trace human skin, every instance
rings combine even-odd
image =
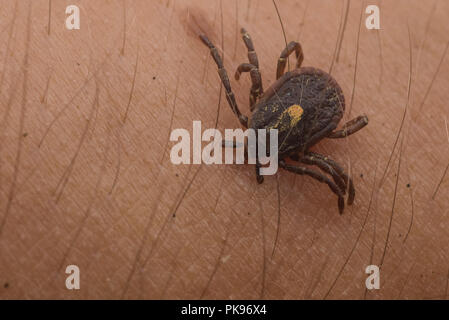
[[[449,57],[444,57],[449,31],[447,1],[370,1],[381,8],[381,30],[365,29],[367,3],[339,1],[277,1],[287,41],[300,41],[304,51],[304,66],[313,66],[332,73],[346,96],[346,113],[341,123],[364,113],[369,117],[369,125],[346,139],[325,139],[311,149],[336,159],[354,178],[356,201],[339,216],[336,197],[326,185],[310,178],[279,170],[276,176],[266,176],[264,184],[257,184],[253,165],[173,165],[170,160],[170,132],[177,127],[192,131],[192,120],[201,120],[203,128],[239,128],[239,123],[227,104],[213,60],[197,35],[204,31],[222,53],[241,112],[249,116],[248,96],[251,81],[246,73],[238,83],[232,77],[237,66],[248,59],[238,30],[244,26],[252,37],[258,56],[265,90],[274,82],[277,60],[286,43],[273,1],[109,1],[99,0],[47,1],[5,1],[0,7],[0,299],[99,299],[365,299],[443,299],[448,297],[449,244],[449,173],[445,176],[449,156],[448,117]],[[73,3],[81,9],[81,29],[65,29],[65,8]],[[380,266],[380,290],[365,289],[365,270],[368,265]],[[80,267],[80,290],[68,290],[65,285],[67,265]],[[292,56],[290,69],[296,64]]]

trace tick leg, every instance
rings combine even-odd
[[[364,127],[368,124],[368,116],[364,115],[351,120],[344,124],[342,129],[333,132],[327,137],[332,139],[339,138],[343,138],[348,136],[358,131]]]
[[[239,66],[235,74],[235,79],[238,81],[242,72],[250,72],[252,83],[252,87],[250,93],[250,110],[253,111],[255,102],[256,102],[259,96],[263,94],[262,78],[259,69],[259,65],[257,56],[252,40],[250,36],[244,28],[241,29],[242,38],[248,51],[248,56],[249,64],[244,63]]]
[[[297,60],[296,67],[298,68],[300,67],[302,63],[304,58],[303,51],[301,45],[297,42],[291,41],[287,46],[281,53],[279,60],[278,59],[276,78],[278,79],[284,74],[284,70],[287,62],[288,56],[294,51],[296,55]]]
[[[247,63],[241,63],[237,69],[235,75],[235,79],[239,81],[241,73],[245,72],[249,72],[251,77],[252,85],[250,92],[249,102],[250,104],[250,110],[253,111],[256,102],[258,98],[263,92],[262,81],[260,73],[257,67],[251,64]]]
[[[249,62],[257,68],[259,68],[259,65],[256,51],[255,51],[253,43],[251,38],[247,31],[243,28],[241,28],[241,32],[242,38],[248,51],[248,58]]]
[[[321,173],[310,169],[306,167],[301,166],[287,165],[284,160],[279,161],[279,166],[284,169],[291,172],[301,175],[307,175],[323,183],[326,183],[329,187],[338,197],[338,205],[339,213],[342,214],[344,210],[344,197],[343,193],[337,185],[328,178],[328,177]]]
[[[341,190],[342,190],[343,194],[346,192],[347,187],[345,181],[341,175],[327,162],[323,159],[316,157],[312,155],[306,155],[299,160],[302,163],[310,165],[314,165],[316,166],[326,173],[330,175]]]
[[[328,164],[341,178],[345,183],[344,190],[348,189],[348,205],[351,205],[353,203],[355,196],[355,190],[352,178],[351,178],[347,175],[342,167],[335,161],[331,159],[330,158],[317,153],[311,152],[310,152],[306,155],[315,159],[319,159],[324,162]]]
[[[260,173],[260,168],[261,166],[257,158],[256,163],[255,169],[256,171],[256,177],[257,181],[259,184],[263,183],[264,179],[264,178]]]
[[[246,116],[242,115],[240,111],[236,102],[235,97],[232,91],[229,79],[226,71],[223,65],[222,59],[218,52],[218,51],[208,38],[204,35],[200,35],[200,38],[204,44],[208,46],[210,50],[210,53],[218,67],[218,73],[226,92],[226,98],[231,108],[234,113],[238,118],[241,124],[246,128],[248,127],[248,119]]]

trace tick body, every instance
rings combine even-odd
[[[301,46],[298,42],[290,42],[285,49],[281,52],[277,67],[277,79],[264,93],[257,56],[251,38],[243,28],[241,34],[248,51],[248,57],[249,63],[242,63],[237,69],[234,77],[238,80],[243,72],[249,72],[251,77],[252,85],[250,92],[249,104],[252,115],[248,118],[240,112],[230,85],[229,79],[218,51],[206,36],[202,35],[200,37],[204,44],[208,46],[211,54],[218,67],[218,72],[226,92],[226,98],[232,110],[238,118],[243,127],[255,129],[278,129],[278,151],[279,167],[294,173],[309,176],[328,185],[332,192],[337,195],[339,212],[343,213],[345,204],[344,197],[348,193],[347,202],[350,206],[354,202],[355,192],[352,180],[338,163],[326,156],[309,151],[311,147],[325,138],[343,138],[356,132],[368,124],[367,116],[360,116],[344,124],[340,130],[336,130],[345,110],[345,100],[342,90],[334,78],[324,71],[310,67],[301,67],[304,56]],[[287,57],[294,52],[297,59],[296,68],[284,74]],[[263,183],[263,177],[259,174],[260,166],[257,161],[256,166],[256,176],[259,183]],[[292,159],[296,164],[286,163],[285,159]]]

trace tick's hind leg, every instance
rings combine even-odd
[[[343,193],[337,185],[328,178],[328,177],[321,173],[302,166],[290,165],[287,164],[282,160],[279,161],[279,166],[284,169],[291,172],[301,175],[307,175],[323,183],[326,183],[329,187],[338,197],[338,205],[339,213],[342,214],[344,210],[344,197]]]
[[[231,108],[234,113],[238,118],[241,124],[246,128],[248,127],[248,119],[246,116],[242,115],[240,111],[236,102],[235,97],[233,93],[231,88],[229,79],[226,71],[224,68],[222,59],[214,45],[211,42],[205,35],[200,35],[200,38],[204,44],[208,46],[210,50],[210,53],[218,67],[218,73],[224,87],[226,91],[226,98]]]
[[[297,42],[291,41],[287,46],[281,53],[280,57],[278,60],[277,68],[276,79],[278,79],[284,74],[284,70],[287,62],[288,57],[291,53],[295,52],[297,60],[296,68],[300,67],[302,63],[304,58],[303,51],[301,45]]]
[[[305,157],[305,159],[314,160],[318,162],[323,162],[327,164],[331,169],[333,173],[329,173],[334,177],[335,174],[339,176],[344,182],[343,186],[343,190],[348,191],[348,205],[351,205],[353,203],[355,196],[355,190],[352,178],[347,175],[342,167],[335,161],[327,157],[317,153],[312,152],[308,152]],[[341,188],[341,185],[336,181],[336,182]],[[321,167],[317,163],[317,166]],[[326,169],[321,169],[324,171]]]
[[[343,177],[327,162],[323,159],[310,155],[306,155],[298,160],[301,161],[299,162],[310,165],[314,165],[321,169],[323,171],[331,176],[335,182],[342,192],[344,194],[345,194],[347,187],[346,183]]]
[[[351,120],[344,124],[342,129],[333,132],[327,137],[330,138],[343,138],[348,136],[358,131],[364,127],[368,124],[368,116],[364,115]]]
[[[250,110],[253,111],[255,102],[257,101],[258,97],[262,95],[263,93],[262,78],[259,69],[259,65],[257,56],[252,40],[250,36],[244,28],[241,29],[242,38],[248,51],[248,57],[249,63],[242,63],[238,68],[235,74],[235,79],[239,80],[241,73],[246,72],[250,72],[251,79],[252,85],[250,92]]]
[[[333,160],[327,157],[320,154],[311,152],[307,152],[306,154],[300,157],[298,154],[294,154],[289,157],[295,161],[310,165],[314,165],[318,167],[323,171],[331,176],[336,184],[341,189],[344,195],[348,190],[348,205],[351,205],[353,203],[355,195],[355,191],[352,179],[345,173],[343,168],[339,164]]]

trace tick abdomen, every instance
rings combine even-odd
[[[258,103],[250,121],[251,127],[255,129],[278,129],[279,155],[287,155],[292,152],[302,151],[319,141],[313,141],[313,136],[324,130],[334,130],[343,115],[345,107],[344,95],[339,85],[328,73],[315,68],[307,67],[288,72],[276,81],[265,93]]]

